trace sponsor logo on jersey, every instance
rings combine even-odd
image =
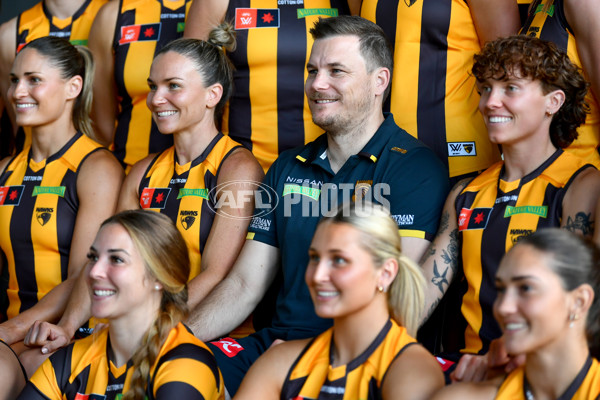
[[[304,4],[304,0],[277,0],[278,6],[283,5],[302,5]]]
[[[339,13],[337,8],[303,8],[301,9],[297,9],[297,19],[301,19],[310,16],[320,16],[337,17]]]
[[[299,194],[313,199],[314,200],[318,200],[321,192],[321,189],[314,188],[306,186],[302,186],[294,184],[284,184],[283,192],[282,193],[282,197],[292,194]]]
[[[460,213],[459,218],[459,231],[468,230],[482,229],[486,228],[491,212],[492,208],[481,208],[469,209],[463,208]]]
[[[184,197],[191,196],[200,197],[204,199],[208,199],[208,189],[204,188],[198,189],[180,188],[177,198],[178,199],[180,199]]]
[[[544,12],[547,13],[551,18],[554,14],[554,5],[551,5],[546,11],[545,8],[546,6],[543,4],[539,4],[536,9],[535,13],[533,14],[537,14],[541,12]]]
[[[414,215],[406,214],[408,215],[392,215],[392,217],[398,226],[414,225]]]
[[[140,197],[140,206],[144,209],[149,208],[164,209],[166,205],[167,199],[172,188],[144,188]]]
[[[392,147],[391,150],[392,151],[398,152],[402,154],[406,154],[407,152],[407,150],[402,148],[396,147]]]
[[[279,14],[279,9],[264,9],[242,8],[236,8],[235,17],[235,29],[239,30],[255,28],[278,28],[280,23]]]
[[[67,187],[63,186],[52,187],[50,186],[36,186],[33,191],[32,196],[33,197],[43,194],[49,194],[56,195],[62,197],[64,197],[65,192]]]
[[[444,372],[448,370],[455,362],[445,359],[444,359],[440,357],[436,357],[437,362],[439,363],[441,367]]]
[[[475,156],[477,155],[476,151],[475,142],[448,142],[448,153],[449,157],[468,156]]]
[[[272,221],[268,219],[257,217],[253,217],[250,224],[249,228],[254,229],[266,231],[269,231]]]
[[[180,220],[181,224],[185,230],[188,230],[194,223],[198,215],[198,211],[181,211],[180,214]]]
[[[217,341],[209,342],[217,347],[226,355],[231,358],[237,355],[241,351],[245,349],[234,339],[227,337]]]
[[[507,206],[504,213],[504,219],[518,214],[531,214],[539,216],[546,219],[548,212],[548,206],[521,206],[515,207],[511,206]]]
[[[39,207],[37,208],[36,209],[36,219],[38,223],[42,226],[46,225],[49,221],[51,218],[54,211],[54,208],[49,208]]]
[[[311,179],[303,178],[299,178],[288,176],[287,177],[284,183],[293,183],[306,186],[310,185],[315,186],[321,187],[323,185],[323,181],[309,180]]]
[[[131,25],[121,26],[121,36],[119,40],[119,44],[122,45],[138,41],[157,41],[160,37],[161,23],[154,23],[152,24]]]
[[[0,187],[0,205],[9,206],[7,205],[16,206],[20,205],[20,200],[24,189],[24,185],[20,185],[16,186],[6,186]]]

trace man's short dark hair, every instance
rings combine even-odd
[[[335,36],[348,35],[358,36],[359,40],[359,47],[361,55],[365,61],[367,70],[370,73],[377,68],[384,67],[390,70],[390,78],[393,67],[393,58],[390,44],[382,29],[374,23],[359,16],[352,16],[345,15],[332,18],[320,18],[310,30],[310,32],[314,40],[325,39]],[[391,88],[391,79],[384,93],[383,101],[386,100]]]

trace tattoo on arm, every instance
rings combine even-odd
[[[591,235],[594,229],[594,222],[591,218],[591,213],[577,212],[574,219],[568,216],[566,226],[565,224],[564,229],[568,230],[575,233],[580,232],[583,236],[587,236]]]
[[[441,259],[447,266],[441,274],[436,261],[433,262],[433,270],[434,276],[431,281],[440,291],[443,295],[445,293],[444,284],[447,288],[450,284],[447,277],[449,268],[453,275],[456,271],[458,264],[458,230],[453,230],[450,234],[450,242],[447,249],[442,250]]]
[[[449,283],[446,277],[448,271],[448,267],[444,270],[443,274],[440,274],[438,268],[436,261],[434,261],[434,262],[433,268],[434,276],[431,281],[435,286],[437,286],[441,293],[444,294],[443,284],[449,285]]]

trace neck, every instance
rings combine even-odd
[[[327,155],[333,172],[337,173],[349,158],[361,151],[364,147],[375,134],[385,119],[382,112],[374,114],[366,120],[358,121],[356,125],[339,132],[327,132],[327,143],[328,141]]]
[[[32,127],[32,141],[31,148],[33,161],[37,162],[46,159],[60,150],[76,133],[75,126],[71,123],[68,127],[61,129],[56,129],[55,127],[51,126]]]
[[[567,389],[576,377],[583,367],[589,354],[587,342],[583,333],[576,333],[571,328],[560,342],[549,345],[544,348],[532,353],[528,353],[525,368],[525,374],[529,383],[531,392],[536,400],[555,399],[559,398]]]
[[[70,17],[81,7],[85,0],[44,0],[44,4],[50,13],[52,15],[60,19],[65,19]]]
[[[375,339],[390,318],[385,298],[385,294],[376,293],[377,298],[368,306],[359,311],[344,317],[335,318],[333,326],[333,367],[347,364],[354,359],[363,353]]]
[[[184,165],[200,156],[219,132],[213,124],[210,125],[203,128],[195,129],[194,131],[178,132],[173,135],[175,151],[176,151],[177,161],[179,165]]]
[[[549,139],[543,145],[531,146],[525,149],[524,146],[517,146],[503,145],[503,151],[505,170],[505,175],[503,179],[510,182],[520,179],[532,172],[548,159],[551,155],[555,153],[557,149]]]

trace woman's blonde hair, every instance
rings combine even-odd
[[[318,223],[330,223],[347,224],[358,230],[362,235],[363,239],[361,243],[362,247],[371,254],[374,264],[378,267],[382,266],[389,258],[398,261],[398,272],[388,290],[388,304],[390,313],[393,319],[406,328],[410,335],[415,336],[418,329],[421,315],[425,300],[425,280],[420,268],[417,264],[402,253],[400,236],[397,225],[388,211],[384,207],[368,202],[359,202],[343,204],[333,217],[325,217]]]
[[[135,247],[144,261],[147,272],[162,285],[162,298],[159,312],[154,323],[145,334],[141,345],[135,352],[132,358],[133,362],[133,373],[129,389],[123,396],[123,400],[144,400],[151,366],[156,362],[158,354],[169,333],[188,313],[187,302],[188,297],[187,288],[187,283],[190,271],[190,262],[186,244],[183,238],[171,220],[166,216],[157,212],[137,210],[128,210],[115,215],[104,221],[102,225],[117,224],[123,227],[128,233]]]

